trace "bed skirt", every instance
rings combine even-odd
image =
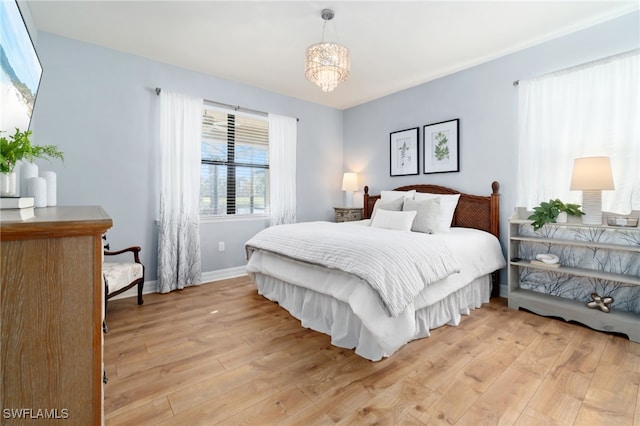
[[[347,303],[309,289],[293,285],[271,276],[254,272],[253,278],[260,294],[272,301],[276,302],[294,317],[301,321],[302,326],[329,335],[334,346],[355,350],[356,354],[372,361],[377,361],[394,353],[382,348],[376,341],[375,336],[366,328]],[[429,330],[445,325],[458,326],[462,315],[468,315],[472,309],[478,308],[484,303],[489,302],[491,289],[491,274],[479,278],[441,300],[415,311],[416,332],[411,340],[429,336]]]

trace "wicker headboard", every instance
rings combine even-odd
[[[499,183],[495,180],[491,185],[492,191],[491,195],[483,196],[467,194],[453,189],[441,186],[425,184],[411,185],[395,188],[395,190],[401,191],[416,190],[416,192],[441,194],[460,194],[460,198],[453,217],[452,226],[472,228],[478,229],[489,232],[499,238]],[[369,189],[367,185],[364,188],[364,218],[370,218],[375,203],[380,197],[380,195],[369,195]]]

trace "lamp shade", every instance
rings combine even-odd
[[[346,172],[343,177],[342,188],[343,191],[356,191],[360,188],[358,188],[358,184],[357,173],[350,172]]]
[[[601,157],[588,157],[578,158],[574,160],[573,170],[570,187],[570,190],[615,190],[609,157],[599,156]]]

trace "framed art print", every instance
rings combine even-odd
[[[424,154],[424,174],[434,173],[459,172],[459,119],[455,119],[448,121],[426,125],[425,124],[423,132]]]
[[[419,127],[398,131],[390,133],[390,176],[396,176],[415,175],[419,174],[419,168],[418,164],[419,158],[419,145],[418,141],[419,135]]]

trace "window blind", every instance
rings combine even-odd
[[[200,208],[203,215],[247,215],[268,213],[269,171],[269,159],[268,120],[264,117],[205,105],[203,116],[202,139],[201,188]]]

